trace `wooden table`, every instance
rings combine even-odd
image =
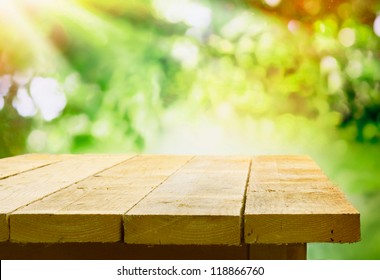
[[[306,259],[306,244],[310,242],[355,242],[360,240],[360,215],[337,187],[332,184],[311,158],[304,156],[262,156],[248,157],[220,156],[142,155],[56,155],[32,154],[0,159],[0,259]]]

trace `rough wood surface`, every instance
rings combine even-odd
[[[301,156],[260,156],[253,158],[245,210],[245,243],[295,243],[318,242],[357,242],[360,238],[360,217],[358,212],[347,200],[341,191],[331,183],[319,168],[309,157]]]
[[[62,161],[58,162],[36,169],[21,173],[17,175],[0,180],[0,241],[6,241],[9,237],[9,226],[7,220],[8,215],[20,208],[68,186],[85,178],[130,158],[132,156],[120,155],[105,155],[103,156],[87,155],[69,157]]]
[[[320,242],[354,242],[360,240],[360,216],[356,209],[351,206],[341,191],[331,183],[319,168],[308,156],[275,156],[241,157],[219,156],[101,155],[27,155],[0,160],[0,167],[4,166],[3,176],[0,180],[0,242],[8,241],[25,243],[110,242],[123,241],[128,244],[163,245],[205,245],[274,244]]]
[[[124,242],[131,244],[219,244],[238,245],[241,241],[241,222],[245,188],[250,164],[250,158],[218,157],[207,157],[197,156],[129,211],[124,215]]]
[[[62,155],[37,154],[36,154],[27,154],[23,155],[0,159],[0,179],[8,177],[19,174],[19,173],[34,169],[51,164],[60,160],[66,156]]]
[[[122,215],[131,208],[150,192],[190,160],[192,156],[166,156],[153,155],[149,156],[137,156],[129,160],[97,174],[20,209],[10,215],[10,224],[11,228],[10,239],[14,242],[111,242],[122,241]]]

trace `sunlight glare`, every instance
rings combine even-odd
[[[216,109],[217,116],[221,119],[223,120],[227,120],[232,118],[234,114],[234,110],[230,103],[226,102],[222,102]]]
[[[338,38],[342,45],[346,47],[350,47],[354,44],[356,40],[355,31],[351,28],[342,28],[339,33]]]
[[[5,97],[7,95],[12,84],[11,80],[11,76],[9,75],[3,75],[5,76],[0,76],[0,97]]]
[[[275,7],[279,5],[281,2],[281,0],[264,0],[264,1],[267,5],[271,7]]]
[[[27,140],[28,147],[33,151],[38,152],[40,152],[44,150],[46,146],[48,137],[47,133],[41,130],[36,129],[31,132],[28,137]]]
[[[333,71],[335,71],[339,69],[339,66],[337,61],[334,57],[330,56],[324,56],[321,60],[320,65],[320,69],[321,73],[329,73]]]
[[[328,88],[331,93],[334,93],[341,89],[342,85],[343,85],[343,81],[341,76],[338,71],[334,71],[330,73],[328,77]]]
[[[13,106],[17,111],[20,116],[26,117],[30,117],[34,116],[37,112],[36,107],[33,101],[33,100],[28,93],[27,89],[23,87],[20,87],[17,92],[17,94],[12,103]]]
[[[287,26],[289,31],[293,33],[297,32],[300,28],[301,27],[301,23],[299,21],[295,20],[291,20],[288,22],[288,26]]]
[[[11,76],[9,75],[3,75],[5,76],[0,76],[0,110],[2,110],[4,106],[5,103],[4,98],[7,95],[12,84],[11,80]]]
[[[206,29],[211,22],[212,17],[212,13],[210,9],[200,4],[195,1],[183,0],[176,1],[170,0],[154,0],[153,4],[157,12],[163,16],[167,21],[174,23],[178,23],[183,22],[191,27],[195,27],[201,29]]]
[[[198,58],[199,52],[198,47],[192,43],[188,41],[178,40],[173,46],[172,51],[171,53],[174,58],[181,62],[183,67],[186,68],[192,68],[196,67],[198,63],[199,57]]]
[[[260,17],[248,12],[240,13],[225,24],[221,30],[221,34],[226,38],[230,39],[234,39],[238,38],[242,34],[244,34],[253,36],[263,32],[264,29],[267,23]]]
[[[40,110],[42,116],[46,121],[50,121],[59,116],[61,112],[66,106],[66,98],[60,86],[56,80],[52,78],[35,77],[32,81],[30,87],[31,95],[35,103]]]
[[[374,31],[377,36],[380,37],[380,15],[378,15],[375,20],[373,26]]]
[[[356,79],[360,77],[363,71],[363,66],[360,60],[351,60],[348,64],[346,69],[346,73],[353,79]]]
[[[49,7],[53,7],[58,5],[56,4],[60,4],[58,3],[63,1],[61,0],[57,0],[53,1],[49,0],[19,0],[15,2],[17,2],[21,4],[22,5],[30,6],[35,7],[40,7],[38,8],[44,7],[42,8]]]
[[[24,86],[29,82],[32,77],[32,71],[28,71],[26,72],[17,72],[13,74],[13,81],[19,86]]]

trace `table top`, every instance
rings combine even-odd
[[[8,158],[0,159],[0,242],[38,243],[87,242],[124,242],[128,244],[237,245],[244,243],[277,244],[319,242],[357,242],[360,238],[360,214],[348,201],[338,187],[333,184],[310,157],[297,155],[265,156],[202,156],[180,155],[135,155],[101,154],[64,155],[29,154]]]

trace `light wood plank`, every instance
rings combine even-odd
[[[357,242],[360,238],[360,216],[358,212],[347,200],[338,187],[334,186],[313,161],[307,156],[260,156],[253,158],[249,186],[247,192],[247,196],[245,212],[245,243],[260,243],[264,244],[283,243],[332,242]]]
[[[208,157],[198,156],[193,159],[178,172],[172,176],[124,215],[124,241],[129,244],[176,244],[180,245],[191,244],[203,245],[217,244],[238,245],[241,241],[242,213],[246,183],[249,171],[250,159],[241,157]]]
[[[122,241],[122,215],[156,187],[190,160],[193,156],[174,156],[144,155],[137,156],[132,159],[86,179],[16,211],[10,215],[10,222],[11,230],[10,237],[12,242],[43,242],[47,243],[56,242],[113,242]],[[102,160],[102,156],[98,156],[99,160]]]
[[[22,155],[0,159],[0,179],[1,179],[15,175],[19,173],[34,169],[51,164],[55,162],[59,161],[65,157],[64,155],[37,154],[26,154]]]
[[[0,241],[6,241],[9,237],[9,226],[7,220],[8,215],[21,207],[31,203],[41,198],[86,178],[96,173],[128,159],[133,156],[127,155],[106,155],[102,156],[88,155],[76,155],[68,158],[64,160],[38,169],[32,170],[1,180],[0,181]]]

